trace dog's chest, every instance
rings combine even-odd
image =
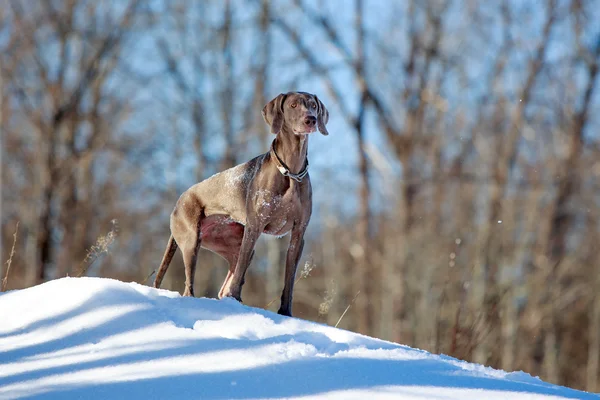
[[[267,190],[258,190],[255,195],[255,203],[257,207],[257,213],[265,225],[264,233],[272,235],[284,235],[292,229],[293,223],[301,209],[301,205],[300,198],[296,192],[292,190],[287,191],[283,194],[275,194]]]

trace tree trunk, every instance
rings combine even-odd
[[[589,342],[588,349],[588,355],[586,373],[586,390],[590,392],[596,392],[600,389],[598,385],[598,378],[600,362],[600,274],[596,274],[596,289],[594,293],[589,316],[590,322],[588,330],[588,338]]]
[[[497,283],[497,276],[499,269],[498,245],[495,241],[493,233],[502,222],[502,202],[505,196],[511,172],[517,159],[519,141],[523,124],[525,110],[530,101],[533,88],[543,66],[547,45],[548,47],[550,33],[555,19],[555,0],[550,0],[542,35],[533,58],[529,62],[527,77],[519,95],[519,100],[511,115],[509,130],[501,148],[493,169],[494,182],[490,188],[489,212],[486,223],[482,230],[479,256],[476,262],[476,275],[480,281],[483,277],[485,286],[478,289],[475,301],[481,302],[481,296],[483,292],[483,302],[480,306],[483,313],[484,338],[476,348],[475,361],[479,363],[486,364],[492,355],[493,350],[498,342],[499,304],[499,293]]]
[[[359,172],[360,176],[359,207],[357,229],[357,244],[353,246],[355,250],[354,255],[356,263],[354,267],[353,281],[354,285],[353,290],[354,294],[359,293],[355,301],[356,331],[367,335],[372,324],[371,319],[372,314],[369,309],[369,280],[366,272],[370,269],[369,260],[369,255],[371,251],[369,241],[369,226],[371,217],[370,204],[369,172],[365,148],[364,115],[365,117],[367,99],[366,88],[363,84],[360,88],[360,99],[358,116],[355,121],[355,126],[359,155]],[[357,76],[362,78],[364,71],[364,30],[362,18],[364,10],[362,0],[356,0],[355,7],[355,28],[357,35]]]

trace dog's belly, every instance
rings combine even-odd
[[[221,214],[214,214],[203,219],[201,225],[201,246],[225,257],[227,255],[232,252],[239,252],[244,232],[244,226],[233,220],[227,215]]]

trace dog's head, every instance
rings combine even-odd
[[[271,133],[277,134],[282,130],[284,125],[296,135],[305,135],[314,132],[318,129],[324,136],[329,134],[326,128],[329,117],[329,113],[323,104],[316,95],[303,92],[291,92],[289,93],[281,94],[272,100],[263,108],[262,113],[264,120],[271,128]]]

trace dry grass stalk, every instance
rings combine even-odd
[[[104,254],[108,253],[110,245],[113,243],[117,236],[118,232],[118,228],[117,221],[113,219],[111,222],[112,224],[112,228],[106,235],[98,237],[97,241],[88,251],[86,256],[82,262],[80,263],[79,270],[77,277],[83,276],[87,271],[100,256]]]
[[[17,221],[14,234],[13,235],[13,242],[9,258],[6,263],[7,265],[7,269],[6,271],[5,276],[2,281],[2,284],[1,291],[5,291],[7,286],[8,280],[8,278],[14,254],[18,231],[19,223],[19,221]]]
[[[145,285],[148,280],[149,279],[156,273],[156,269],[154,270],[141,282],[139,283]]]
[[[329,313],[332,305],[334,301],[337,291],[336,283],[332,280],[325,291],[325,295],[323,301],[319,306],[319,316],[323,316]]]
[[[337,328],[343,318],[349,310],[356,300],[360,293],[360,291],[358,291],[350,303],[346,308],[335,325],[336,329]]]

